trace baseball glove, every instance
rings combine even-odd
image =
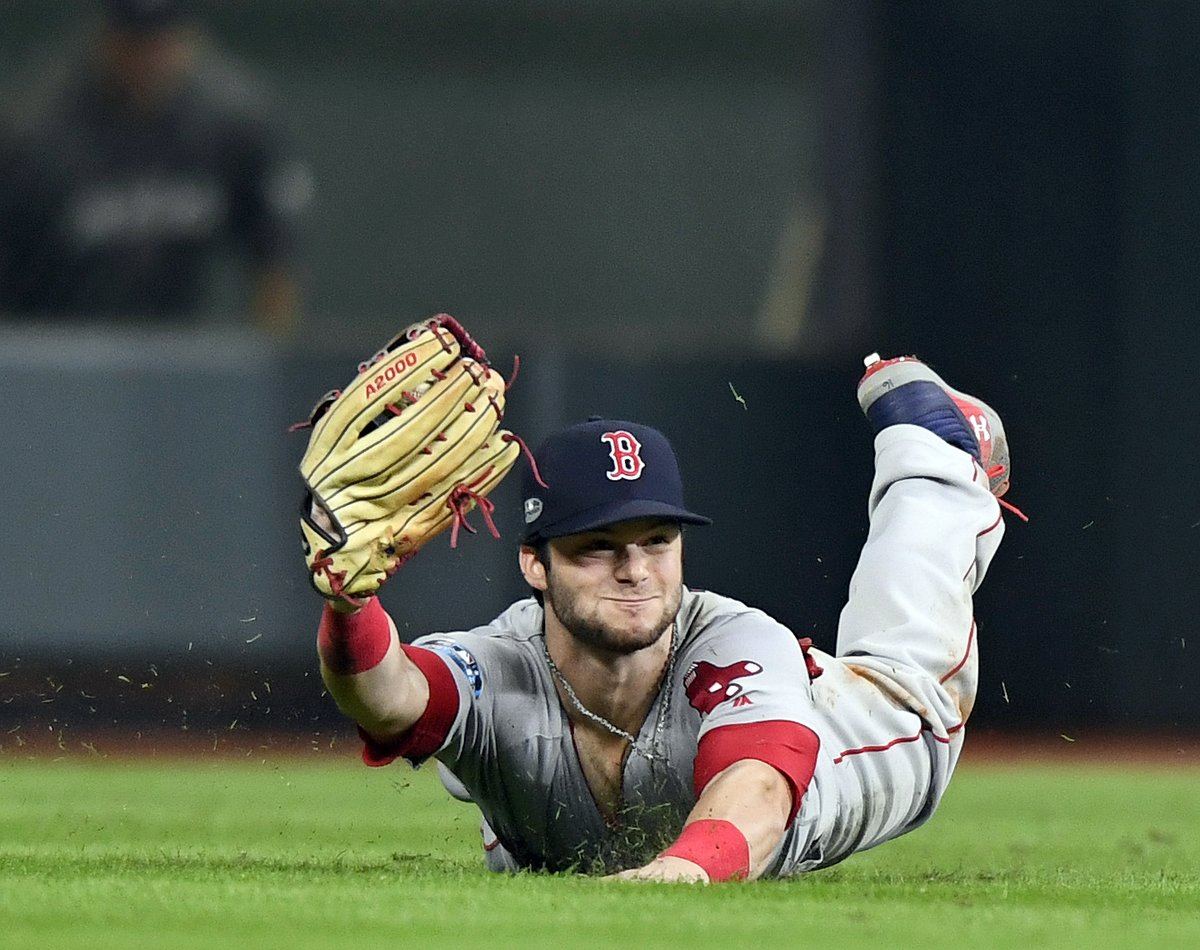
[[[367,361],[344,391],[331,391],[317,403],[308,421],[295,427],[313,429],[299,469],[307,488],[301,517],[302,545],[314,587],[324,596],[360,605],[428,541],[452,525],[451,546],[456,546],[459,528],[475,533],[465,516],[477,506],[493,536],[500,537],[490,516],[494,506],[486,497],[511,468],[525,445],[517,436],[500,428],[507,384],[489,365],[483,350],[454,318],[441,314],[405,330]]]

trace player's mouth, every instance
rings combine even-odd
[[[652,596],[637,598],[604,598],[610,601],[631,609],[646,605],[658,599]]]

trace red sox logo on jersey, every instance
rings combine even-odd
[[[762,672],[762,666],[752,661],[742,660],[726,666],[717,666],[706,661],[698,661],[689,668],[684,678],[685,691],[690,704],[703,715],[709,714],[720,703],[734,698],[736,705],[748,703],[748,697],[741,696],[744,686],[736,680]],[[738,698],[747,702],[739,704]]]
[[[606,473],[608,479],[613,481],[622,480],[635,480],[640,477],[645,466],[640,454],[642,447],[640,443],[630,432],[623,430],[603,433],[600,438],[609,445],[609,452],[614,468]]]

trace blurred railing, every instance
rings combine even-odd
[[[218,682],[241,671],[254,681],[315,668],[312,647],[319,600],[308,587],[298,550],[296,521],[299,486],[294,469],[305,439],[285,432],[324,390],[351,377],[358,354],[304,352],[237,332],[143,333],[69,329],[17,330],[0,331],[0,444],[5,462],[0,559],[0,672],[0,694],[7,704],[19,679],[38,673],[22,692],[36,713],[45,679],[89,664],[151,683],[152,667],[208,689],[220,715]],[[689,504],[716,522],[687,536],[687,582],[752,602],[827,649],[834,646],[838,616],[866,527],[865,498],[871,475],[871,439],[853,398],[856,367],[830,368],[792,361],[681,357],[652,363],[512,339],[488,346],[498,366],[519,348],[525,358],[505,422],[535,443],[558,426],[596,413],[654,423],[670,435],[680,457]],[[1183,725],[1198,720],[1186,690],[1200,655],[1186,644],[1188,630],[1159,628],[1151,617],[1134,631],[1117,623],[1119,604],[1146,596],[1134,578],[1113,569],[1128,560],[1120,534],[1086,520],[1105,510],[1103,499],[1059,503],[1077,460],[1071,452],[1030,445],[1039,407],[1009,395],[1004,402],[1018,470],[1017,498],[1035,518],[1031,525],[1014,524],[976,602],[982,670],[977,716],[983,724],[1036,726],[1077,721],[1115,725]],[[515,563],[519,521],[518,477],[510,477],[494,495],[503,540],[471,535],[454,551],[439,537],[390,582],[382,597],[406,638],[485,622],[524,591]],[[1131,691],[1152,698],[1135,712],[1122,697]],[[77,704],[95,690],[81,685]]]
[[[354,373],[348,354],[313,355],[237,331],[151,332],[67,328],[24,330],[9,328],[0,333],[0,440],[6,448],[5,542],[0,553],[0,636],[5,651],[71,651],[73,655],[199,649],[231,654],[253,639],[258,653],[307,652],[318,602],[306,584],[297,550],[296,513],[300,486],[293,470],[305,438],[285,431],[323,391]],[[795,464],[807,445],[830,443],[816,434],[833,421],[815,410],[828,396],[811,374],[803,384],[794,443],[775,439],[768,449],[756,437],[776,414],[762,386],[795,391],[783,364],[746,370],[709,359],[655,365],[541,349],[527,354],[507,421],[535,441],[562,423],[596,412],[638,418],[661,426],[675,438],[695,503],[718,514],[723,545],[791,513],[798,523],[802,496],[832,490],[820,470],[840,466],[841,453],[820,452],[824,464]],[[392,586],[403,589],[399,619],[414,635],[447,625],[485,622],[521,591],[514,556],[516,478],[510,478],[499,495],[504,542],[472,537],[454,553],[443,542],[431,545]],[[714,586],[745,585],[740,594],[775,592],[778,606],[792,601],[759,579],[771,573],[747,544],[734,563],[697,553],[693,567],[711,567]],[[762,494],[757,483],[773,455],[789,483],[747,522],[744,508]],[[768,543],[790,548],[799,536],[821,537],[825,530],[809,520],[810,528],[781,530]],[[827,539],[847,548],[840,532]],[[498,365],[507,358],[493,346]]]

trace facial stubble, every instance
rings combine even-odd
[[[642,638],[630,639],[627,629],[615,630],[610,625],[583,616],[579,609],[578,598],[575,593],[555,583],[552,573],[547,571],[545,597],[546,601],[567,631],[582,643],[592,648],[619,655],[626,655],[638,652],[657,643],[674,619],[679,609],[682,595],[682,588],[676,589],[674,597],[668,600],[659,619]]]

